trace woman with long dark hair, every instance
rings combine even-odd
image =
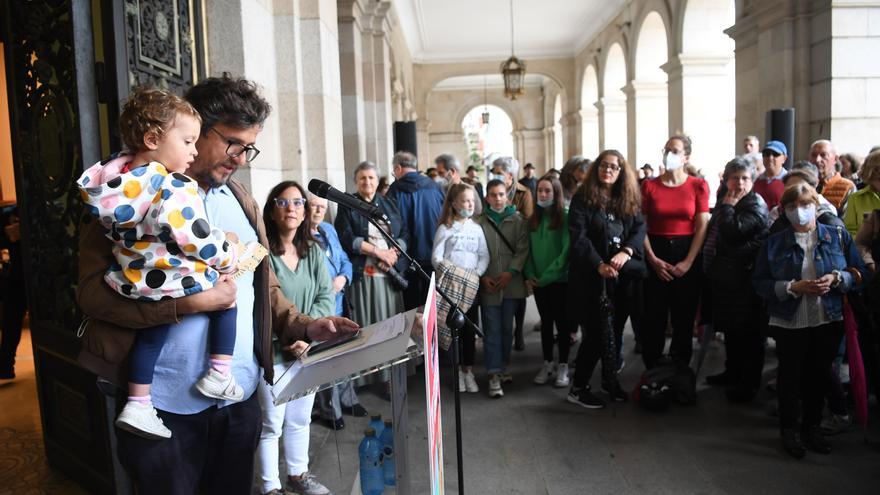
[[[584,182],[572,199],[568,216],[571,243],[568,300],[570,314],[582,327],[584,334],[577,358],[574,382],[566,401],[591,409],[604,407],[605,402],[590,391],[590,380],[602,348],[602,326],[598,301],[604,285],[606,293],[612,298],[614,309],[613,327],[616,350],[615,356],[619,356],[623,329],[628,317],[637,319],[641,311],[642,283],[647,274],[643,253],[645,226],[640,210],[641,202],[638,184],[635,173],[618,150],[604,150],[596,159],[589,171]],[[627,401],[627,396],[622,391],[616,378],[620,363],[614,362],[613,374],[604,369],[603,376],[614,375],[612,383],[603,381],[603,387],[613,401]]]
[[[304,314],[315,318],[335,315],[336,301],[332,282],[326,267],[324,253],[311,234],[311,223],[305,190],[296,181],[283,181],[273,188],[263,209],[263,218],[270,250],[269,261],[285,297]],[[279,478],[279,438],[284,442],[284,457],[287,468],[286,491],[298,493],[329,493],[308,470],[308,455],[311,415],[315,395],[311,394],[279,406],[274,404],[270,385],[261,379],[258,389],[263,424],[257,454],[257,464],[261,479],[261,493],[277,494],[282,488]],[[276,340],[275,345],[275,376],[280,376],[297,356],[284,352]]]

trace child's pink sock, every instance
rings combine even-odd
[[[225,376],[229,374],[231,360],[211,359],[210,361],[212,369],[213,369]]]
[[[128,396],[128,401],[131,401],[140,403],[143,405],[149,405],[151,402],[151,398],[150,394],[145,396]]]

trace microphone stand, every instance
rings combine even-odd
[[[479,328],[465,316],[443,289],[435,287],[436,291],[449,304],[450,309],[446,319],[446,325],[452,332],[452,345],[454,408],[455,412],[458,491],[460,495],[464,494],[463,459],[461,417],[460,392],[458,385],[459,367],[459,352],[460,330],[468,324],[479,337],[484,338],[483,334]],[[430,277],[422,268],[398,243],[385,229],[381,227],[375,219],[354,209],[365,218],[382,234],[388,244],[394,247],[409,263],[408,271],[414,271],[419,274],[426,283],[430,284]],[[382,219],[390,223],[383,213]]]

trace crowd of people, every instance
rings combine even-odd
[[[880,242],[880,152],[840,158],[828,140],[813,142],[807,160],[784,169],[789,153],[784,144],[773,140],[761,149],[761,172],[754,165],[757,142],[726,165],[712,211],[709,187],[690,162],[692,143],[686,135],[673,135],[665,144],[660,176],[636,170],[618,150],[603,150],[594,160],[573,156],[561,170],[535,176],[536,167],[505,156],[488,163],[485,188],[475,165],[465,169],[452,154],[437,156],[433,178],[420,172],[415,155],[399,151],[392,159],[393,182],[380,177],[378,165],[365,161],[354,169],[355,196],[385,213],[378,226],[341,204],[331,223],[324,220],[329,206],[293,180],[276,184],[261,207],[232,174],[260,154],[255,142],[271,109],[250,81],[224,76],[202,81],[180,98],[165,90],[138,88],[126,104],[120,124],[127,150],[93,166],[78,180],[87,210],[81,223],[79,304],[91,319],[84,335],[83,365],[127,387],[118,418],[118,457],[141,493],[249,492],[256,468],[263,493],[325,494],[329,491],[309,471],[309,433],[313,409],[330,428],[344,428],[343,412],[366,417],[352,383],[275,406],[270,386],[313,340],[326,340],[423,304],[428,287],[388,236],[447,291],[484,335],[482,368],[477,366],[476,327],[467,324],[460,334],[459,391],[478,394],[484,382],[489,398],[503,398],[514,349],[522,349],[526,299],[533,295],[539,313],[542,363],[535,363],[534,383],[568,389],[566,401],[593,410],[631,398],[617,378],[623,363],[623,331],[629,320],[646,370],[671,362],[687,368],[691,362],[695,327],[711,325],[725,335],[725,372],[707,377],[709,384],[726,386],[731,402],[752,401],[761,385],[767,336],[776,342],[780,432],[784,448],[792,456],[803,457],[807,449],[829,454],[831,447],[821,428],[826,403],[834,424],[851,423],[836,361],[850,307],[858,325],[869,385],[878,387],[874,268]],[[268,249],[267,262],[249,266],[244,261],[258,244]],[[592,373],[601,359],[601,391],[592,392]],[[450,330],[440,320],[441,342],[448,351]],[[281,443],[286,474],[278,472]]]

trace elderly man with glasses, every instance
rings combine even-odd
[[[118,458],[140,494],[227,493],[250,493],[253,480],[253,460],[261,428],[261,412],[256,391],[260,378],[273,383],[273,335],[285,347],[296,341],[324,340],[357,329],[352,321],[339,317],[312,319],[303,315],[282,295],[279,284],[267,262],[261,263],[254,272],[247,272],[234,282],[227,278],[219,280],[212,289],[188,297],[155,302],[141,302],[120,297],[103,280],[104,273],[113,262],[111,246],[97,222],[83,223],[80,228],[80,251],[78,301],[84,313],[91,318],[84,332],[80,364],[117,384],[125,383],[122,365],[134,339],[135,330],[170,323],[168,338],[156,364],[151,399],[165,425],[174,432],[172,438],[160,441],[149,440],[118,430]],[[240,182],[232,179],[233,174],[260,153],[254,144],[271,109],[251,81],[225,76],[205,79],[184,95],[202,116],[202,133],[196,144],[198,154],[187,173],[197,181],[209,217],[217,228],[236,233],[241,241],[268,244],[259,206]],[[234,303],[238,306],[232,373],[245,392],[243,401],[234,403],[206,398],[195,391],[193,385],[208,365],[206,349],[208,322],[205,312],[228,307]]]

